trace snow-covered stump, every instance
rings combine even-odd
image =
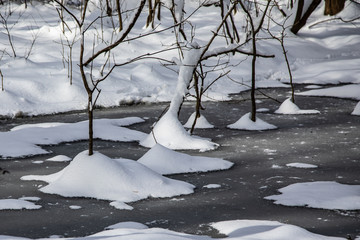
[[[278,128],[274,125],[268,123],[257,117],[255,122],[250,119],[250,113],[247,113],[234,123],[227,126],[227,127],[231,129],[246,130],[259,130],[257,131],[265,130],[269,130],[276,129]]]
[[[214,128],[214,127],[215,126],[208,122],[208,121],[205,117],[205,116],[201,114],[200,117],[198,117],[196,121],[195,128],[201,129],[205,129]],[[185,128],[192,128],[192,126],[195,120],[196,116],[196,112],[194,112],[189,118],[185,124],[184,125]]]
[[[217,148],[218,144],[214,143],[209,140],[193,136],[190,135],[181,124],[178,118],[178,114],[184,98],[188,92],[188,87],[193,76],[195,70],[201,57],[202,49],[196,47],[190,46],[190,50],[184,51],[184,57],[180,67],[176,90],[171,102],[168,110],[156,124],[149,135],[142,141],[139,143],[143,146],[151,148],[157,143],[171,149],[198,149],[202,151],[211,150]]]
[[[319,114],[320,112],[321,111],[315,110],[301,110],[296,104],[292,102],[290,98],[289,98],[285,100],[275,112],[277,114]]]

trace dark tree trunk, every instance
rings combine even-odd
[[[256,36],[253,36],[253,40],[252,38],[253,44],[253,50],[252,69],[252,73],[251,96],[251,119],[254,123],[256,120],[256,101],[255,97],[256,83],[256,78],[255,80],[256,74],[256,69],[255,71],[256,63]]]
[[[325,0],[325,6],[324,15],[328,15],[332,16],[340,12],[344,9],[345,1],[346,0]]]
[[[93,155],[93,114],[92,97],[92,93],[88,95],[88,117],[89,125],[88,123],[89,135],[88,147],[89,152],[89,156]]]
[[[321,0],[313,0],[309,7],[306,11],[302,16],[300,15],[298,16],[299,11],[301,15],[303,6],[301,6],[300,5],[302,0],[300,0],[298,4],[298,8],[297,14],[295,18],[295,21],[291,29],[291,33],[292,32],[295,34],[297,34],[300,29],[306,24],[307,20],[312,13],[317,7],[321,2]],[[299,9],[300,7],[302,8],[300,9]]]

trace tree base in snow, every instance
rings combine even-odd
[[[250,113],[247,113],[236,122],[227,126],[227,127],[231,129],[248,130],[268,130],[277,129],[277,127],[264,121],[257,117],[255,122],[250,119]]]
[[[317,110],[301,110],[296,104],[292,102],[290,98],[289,98],[285,100],[275,112],[277,114],[318,114],[321,113]]]

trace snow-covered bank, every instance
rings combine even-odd
[[[12,15],[7,19],[17,57],[13,57],[7,34],[3,28],[0,38],[1,49],[8,54],[3,54],[1,60],[1,71],[3,75],[4,91],[0,91],[0,115],[5,116],[50,114],[86,108],[87,96],[82,84],[78,67],[79,43],[74,26],[70,24],[68,30],[63,34],[57,11],[53,5],[34,2],[26,7],[12,3]],[[360,51],[358,47],[360,43],[360,34],[358,29],[359,19],[352,23],[338,21],[320,22],[324,19],[322,6],[309,18],[308,25],[319,23],[310,28],[306,27],[296,36],[289,33],[285,43],[295,83],[318,84],[330,84],[347,83],[352,85],[333,91],[319,89],[309,94],[315,94],[321,96],[335,96],[360,99],[358,87],[360,76]],[[140,63],[131,64],[114,69],[113,74],[98,86],[102,91],[96,104],[106,107],[117,106],[121,103],[170,101],[176,89],[178,69],[170,70],[155,60],[148,59]],[[251,74],[251,61],[245,56],[237,54],[229,58],[234,66],[228,66],[229,78],[223,78],[214,83],[203,96],[204,100],[229,100],[229,93],[237,93],[249,89]],[[275,58],[267,59],[258,58],[257,67],[257,87],[287,87],[284,83],[288,83],[288,75],[280,45],[275,41],[270,40],[258,42],[260,51],[267,54],[275,54]],[[163,32],[130,42],[113,50],[112,54],[121,57],[118,62],[170,46],[174,44],[175,40],[172,31]],[[218,8],[211,6],[200,10],[190,18],[192,26],[196,26],[196,33],[200,43],[208,39],[216,25],[215,19],[219,18]],[[72,86],[68,77],[68,69],[67,64],[69,52],[67,40],[74,43],[72,50],[73,59]],[[141,14],[139,22],[135,27],[134,35],[147,33],[152,30],[143,27],[148,14]],[[358,15],[358,7],[349,2],[341,16],[348,19]],[[167,11],[162,11],[162,19],[157,29],[163,29],[171,24],[172,18]],[[170,61],[178,56],[177,51],[166,51],[159,56]],[[186,4],[186,12],[191,13],[197,6],[194,1]],[[217,73],[209,72],[205,86],[217,77]],[[112,26],[105,25],[100,27],[105,31],[113,32]],[[221,46],[222,42],[215,42],[213,48]],[[217,60],[209,60],[209,65],[214,64]],[[2,8],[5,17],[7,8]],[[239,13],[237,20],[242,21]],[[33,41],[35,46],[30,48]]]
[[[99,239],[99,240],[106,239],[127,240],[131,239],[136,240],[208,240],[216,239],[230,240],[280,240],[284,239],[301,240],[309,240],[313,239],[320,240],[345,240],[345,238],[331,237],[312,233],[302,228],[292,225],[274,221],[242,220],[235,220],[231,221],[228,221],[212,223],[211,226],[222,234],[226,235],[228,237],[214,238],[204,235],[195,235],[172,231],[167,229],[159,228],[149,228],[145,225],[135,222],[126,222],[115,224],[106,228],[107,230],[88,236],[70,239],[86,240]],[[0,240],[26,240],[27,238],[16,237],[0,235]],[[55,239],[53,238],[42,238],[45,240]],[[68,238],[60,238],[64,240]]]

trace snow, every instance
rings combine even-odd
[[[279,189],[280,195],[274,195],[265,197],[265,199],[274,200],[274,204],[279,204],[287,206],[303,206],[313,208],[336,210],[360,210],[360,185],[351,185],[343,184],[331,181],[319,181],[317,182],[313,182],[295,183],[283,188]]]
[[[166,51],[157,56],[170,61],[175,60],[176,66],[167,69],[156,59],[139,62],[114,69],[113,74],[98,86],[102,91],[97,102],[97,106],[110,107],[137,102],[162,102],[172,100],[170,109],[155,125],[153,131],[147,134],[123,127],[145,120],[138,118],[116,119],[95,119],[95,138],[113,141],[136,141],[151,149],[138,161],[123,159],[111,159],[99,153],[89,157],[85,151],[76,156],[67,167],[56,173],[43,176],[30,175],[22,177],[23,180],[40,180],[50,183],[40,191],[66,196],[99,198],[111,201],[110,205],[117,209],[133,209],[127,203],[150,197],[169,197],[193,193],[194,185],[166,178],[162,174],[223,170],[232,167],[232,163],[222,159],[186,155],[169,149],[196,149],[202,151],[215,150],[219,145],[208,139],[189,135],[177,118],[177,110],[191,89],[187,88],[192,76],[192,72],[201,52],[198,47],[208,40],[217,23],[218,14],[213,7],[207,7],[192,15],[189,20],[196,40],[184,52],[184,59],[179,59],[178,51]],[[41,4],[33,1],[27,8],[12,2],[13,12],[9,17],[10,29],[17,57],[13,56],[6,33],[0,34],[1,62],[1,71],[4,76],[4,91],[0,91],[0,115],[10,117],[49,114],[85,109],[87,105],[87,95],[81,81],[77,56],[73,60],[73,81],[70,85],[67,68],[63,63],[68,53],[59,42],[74,38],[73,55],[79,56],[79,43],[74,24],[69,23],[69,29],[63,34],[56,9],[50,4]],[[291,35],[285,41],[286,48],[295,83],[308,84],[311,90],[296,94],[303,96],[320,96],[346,98],[360,100],[360,32],[358,26],[359,20],[349,23],[333,20],[331,24],[319,22],[330,17],[323,17],[320,7],[309,20],[307,26],[300,31],[299,36]],[[20,125],[7,132],[0,132],[0,154],[3,158],[18,157],[49,153],[40,146],[87,139],[87,121],[75,123],[62,123],[58,122]],[[296,183],[278,190],[283,194],[266,197],[278,204],[334,209],[359,209],[359,186],[342,184],[334,182]],[[293,239],[337,239],[313,234],[301,228],[277,222],[246,220],[219,222],[211,225],[233,239]],[[229,78],[224,78],[214,83],[202,98],[208,100],[231,100],[231,94],[249,90],[251,75],[251,58],[238,54],[229,57]],[[257,87],[288,87],[288,74],[279,45],[273,40],[257,42],[259,51],[268,54],[275,54],[275,58],[269,59],[257,58]],[[120,223],[103,232],[85,238],[146,239],[211,239],[210,237],[190,235],[159,228],[151,229],[139,223]],[[166,46],[173,46],[176,40],[170,30],[129,42],[112,51],[114,61],[120,63],[146,53],[161,50]],[[233,129],[254,130],[267,130],[278,128],[258,118],[253,123],[247,114],[228,127]],[[0,199],[0,209],[37,209],[42,207],[33,203],[40,199],[33,197],[26,197],[18,199]],[[276,112],[284,114],[302,114],[319,113],[315,110],[302,110],[286,101]],[[105,24],[100,27],[108,38],[93,42],[96,49],[120,36],[110,27]],[[186,18],[196,6],[195,1],[189,4],[179,0],[176,15],[178,20]],[[347,1],[345,10],[339,16],[349,18],[358,17],[359,9]],[[132,37],[152,31],[143,27],[147,14],[142,14]],[[164,10],[159,30],[169,25],[169,13]],[[214,52],[224,47],[224,41],[215,41],[209,53]],[[310,168],[316,165],[300,163],[289,163],[288,167]],[[224,63],[222,58],[206,61],[208,67]],[[217,77],[218,71],[209,72],[204,86]],[[59,155],[46,161],[71,161],[67,156]],[[197,128],[214,127],[200,117]],[[98,77],[101,61],[95,61],[92,74]],[[360,101],[351,114],[360,116]],[[95,17],[96,7],[92,6],[91,18]],[[219,187],[219,184],[208,184],[203,187]],[[85,54],[90,55],[93,50],[90,46]],[[131,1],[126,1],[130,8],[135,6]],[[86,44],[92,46],[93,37]],[[34,40],[34,48],[30,50],[30,44]],[[322,87],[329,84],[342,86]],[[0,239],[8,239],[8,236],[0,236]],[[44,161],[33,161],[35,165]],[[282,167],[274,163],[273,168]],[[238,83],[229,79],[239,79]],[[183,5],[188,9],[181,11]],[[8,11],[3,7],[0,12]],[[70,206],[74,209],[82,206]]]
[[[313,164],[301,163],[289,163],[285,165],[289,167],[300,168],[317,168],[318,166]]]
[[[204,185],[203,188],[209,188],[207,189],[217,188],[221,188],[221,185],[219,184],[206,184],[208,185]]]
[[[193,77],[193,73],[197,66],[203,50],[199,48],[196,42],[192,42],[187,50],[183,49],[183,58],[180,64],[176,90],[171,100],[169,108],[165,114],[161,117],[147,137],[147,138],[140,142],[144,147],[152,147],[157,143],[161,144],[170,149],[198,149],[201,151],[205,151],[212,150],[218,147],[218,144],[214,143],[209,140],[190,135],[184,128],[178,119],[178,113],[181,107],[184,98],[187,94],[189,92],[188,87]],[[175,139],[174,136],[178,136]]]
[[[73,210],[78,210],[82,208],[81,206],[76,205],[72,205],[68,207]]]
[[[114,201],[110,203],[110,206],[112,206],[117,209],[122,210],[133,210],[133,207],[123,202],[119,201]]]
[[[342,239],[344,238],[329,237],[316,234],[309,232],[306,230],[299,227],[293,225],[280,223],[275,221],[264,221],[242,220],[237,220],[233,221],[225,221],[211,224],[211,226],[218,230],[221,233],[225,234],[231,239],[236,239],[243,240],[247,239],[262,240],[285,240],[290,238],[294,240],[301,239],[313,240],[338,239]]]
[[[49,153],[38,145],[46,145],[57,144],[65,142],[71,142],[81,140],[85,140],[89,137],[87,131],[88,125],[88,121],[80,121],[82,122],[70,123],[52,123],[26,124],[15,127],[7,132],[0,132],[0,142],[3,142],[0,146],[0,154],[3,158],[12,157],[19,157]],[[133,141],[139,141],[144,138],[146,134],[138,131],[129,129],[121,126],[126,126],[144,121],[143,119],[136,117],[128,117],[130,118],[114,119],[98,119],[94,120],[94,138],[97,138],[105,140],[130,142]]]
[[[330,97],[347,98],[356,100],[360,100],[360,96],[359,91],[360,93],[360,84],[348,84],[348,85],[332,87],[321,89],[315,89],[299,93],[296,95],[307,96],[323,96]]]
[[[275,129],[278,128],[274,125],[268,123],[257,117],[255,122],[253,122],[250,118],[250,113],[247,113],[234,123],[227,126],[227,127],[231,129],[248,130],[268,130]]]
[[[49,181],[48,185],[39,189],[43,193],[56,194],[67,197],[85,197],[128,203],[151,197],[159,197],[163,198],[192,193],[194,186],[190,184],[164,177],[136,161],[124,159],[112,159],[102,154],[97,152],[90,157],[86,150],[76,156],[69,165],[59,172],[46,177],[38,176],[23,177],[22,180],[38,180]]]
[[[355,107],[352,113],[350,114],[355,115],[359,115],[360,117],[360,102],[358,102]]]
[[[79,33],[74,24],[68,22],[70,30],[66,29],[64,35],[55,7],[50,4],[40,4],[36,2],[28,5],[26,10],[23,5],[12,4],[14,13],[9,17],[12,37],[18,57],[14,58],[6,34],[1,35],[0,40],[1,49],[9,53],[3,55],[1,61],[1,70],[4,76],[4,91],[0,91],[0,114],[5,116],[51,114],[75,110],[86,109],[87,97],[82,84],[78,67],[79,37],[74,33]],[[306,27],[301,30],[298,37],[288,33],[289,37],[284,40],[295,83],[319,85],[345,83],[357,86],[360,80],[359,59],[360,52],[357,47],[360,43],[357,21],[353,24],[336,21],[320,23],[310,28]],[[166,69],[156,60],[148,60],[128,65],[114,70],[113,74],[98,86],[102,89],[97,105],[107,107],[118,106],[124,103],[169,101],[173,98],[179,75],[174,71]],[[275,59],[258,59],[257,70],[257,87],[285,87],[284,83],[288,83],[288,75],[281,49],[277,41],[259,41],[258,47],[261,52],[275,54]],[[229,75],[233,80],[241,76],[241,85],[225,78],[218,81],[208,89],[204,99],[222,100],[231,99],[230,94],[248,90],[251,77],[251,60],[239,53],[230,58],[235,63],[242,62],[240,67],[228,67],[231,71]],[[112,52],[116,62],[120,63],[146,53],[151,49],[155,51],[174,45],[175,40],[174,35],[170,30],[138,39],[120,46]],[[196,26],[196,35],[199,45],[206,41],[216,27],[218,14],[215,7],[202,8],[189,19],[192,26]],[[60,45],[61,41],[66,43],[66,39],[76,39],[73,49],[73,82],[70,86],[67,66],[63,64],[63,60],[68,60],[69,49]],[[110,25],[103,25],[105,42],[119,37]],[[347,19],[358,15],[358,8],[348,3],[342,17]],[[158,29],[164,29],[172,19],[168,11],[164,11]],[[318,10],[307,22],[311,25],[327,18],[322,15],[322,11]],[[186,2],[186,14],[177,12],[180,19],[188,16],[198,5]],[[158,55],[168,61],[178,57],[177,50],[164,52]],[[148,33],[151,29],[143,27],[143,23],[135,26],[134,35]],[[344,88],[342,96],[359,99],[358,91],[347,92]],[[225,46],[222,41],[215,41],[210,52]],[[206,84],[216,77],[217,73],[210,73]],[[96,67],[103,65],[100,61],[95,63],[94,74],[98,74]],[[139,22],[144,23],[146,19],[146,14],[141,14]],[[96,48],[103,44],[103,41],[95,41]],[[131,1],[127,1],[128,8],[135,7]],[[30,52],[30,45],[36,35],[34,46]],[[92,46],[92,36],[86,44]],[[91,54],[93,48],[89,48],[85,54]],[[316,94],[322,95],[324,90],[320,89]],[[6,16],[7,9],[3,8],[2,13]],[[339,95],[336,91],[326,95]],[[177,64],[177,72],[182,64]],[[210,65],[218,60],[213,59]],[[189,62],[177,60],[185,64]],[[96,16],[94,11],[91,16]]]
[[[24,199],[0,199],[0,210],[17,210],[26,209],[30,210],[39,209],[43,206],[37,205],[30,201],[38,201],[35,199],[30,199],[26,200],[26,198]]]
[[[174,151],[163,146],[159,144],[157,144],[153,147],[138,160],[139,163],[141,163],[155,171],[161,174],[175,174],[182,173],[199,172],[203,172],[228,169],[232,167],[233,163],[223,159],[200,156],[192,156],[182,153]]]
[[[46,159],[46,161],[55,162],[65,162],[73,160],[69,157],[65,155],[59,155]]]
[[[201,114],[199,118],[198,116],[195,126],[195,128],[202,129],[214,128],[214,125],[210,124],[207,119],[206,119],[204,115]],[[192,128],[192,126],[194,122],[196,114],[196,112],[192,113],[194,114],[191,114],[188,120],[184,125],[185,128]]]
[[[275,113],[280,114],[316,114],[321,113],[317,110],[301,110],[296,104],[292,102],[290,98],[289,98],[285,100],[275,112]]]
[[[222,238],[214,238],[204,235],[195,235],[182,233],[162,228],[149,228],[143,224],[135,222],[125,222],[112,225],[108,227],[103,231],[94,234],[89,236],[80,237],[71,239],[88,240],[93,239],[107,239],[126,240],[130,239],[135,240],[211,240],[215,239],[248,240],[287,240],[290,238],[293,240],[345,240],[345,238],[323,236],[318,234],[312,233],[302,228],[293,225],[280,223],[275,221],[251,220],[228,220],[230,221],[225,221],[213,223],[210,226],[227,236]],[[26,240],[29,238],[13,237],[4,235],[0,235],[0,240],[6,240],[10,239],[17,240]],[[45,240],[49,240],[52,238],[41,238]],[[63,239],[69,239],[71,238],[60,238]]]
[[[183,149],[197,149],[201,151],[206,151],[216,149],[218,146],[218,144],[214,143],[207,139],[202,138],[195,136],[191,136],[184,128],[176,117],[168,111],[156,124],[151,133],[143,140],[139,142],[142,146],[150,148],[154,146],[158,143],[168,148],[176,150]]]
[[[114,224],[109,226],[105,228],[105,230],[118,229],[122,228],[139,229],[145,229],[149,228],[145,225],[137,222],[119,222],[121,223]]]

